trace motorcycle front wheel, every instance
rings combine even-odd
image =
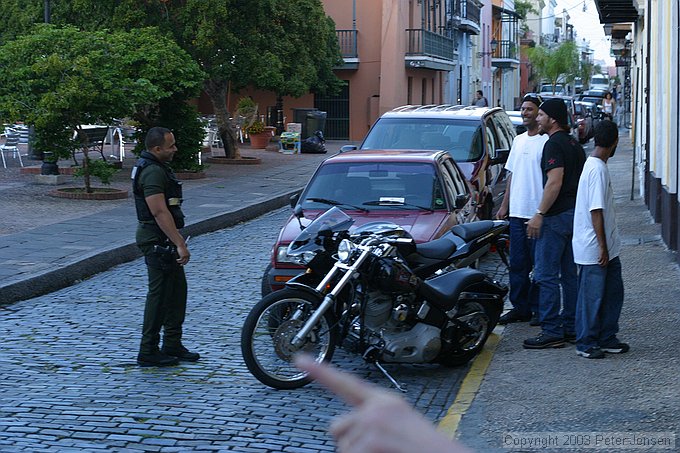
[[[464,301],[456,316],[459,325],[451,327],[444,332],[453,343],[452,348],[442,352],[438,360],[441,364],[451,367],[464,365],[477,355],[482,349],[497,322],[499,313],[488,301]]]
[[[337,345],[337,337],[334,316],[330,310],[326,312],[301,345],[293,346],[292,340],[319,305],[321,301],[310,294],[303,291],[286,288],[269,294],[254,306],[244,322],[241,339],[241,350],[247,368],[259,381],[268,386],[279,389],[292,389],[302,387],[310,382],[307,374],[294,367],[293,358],[298,353],[305,353],[312,356],[317,361],[330,361]]]

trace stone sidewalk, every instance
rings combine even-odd
[[[601,451],[621,451],[621,446],[605,445],[606,439],[645,438],[641,433],[665,433],[661,437],[680,437],[680,362],[677,357],[680,349],[680,337],[677,333],[680,322],[680,272],[673,253],[662,243],[660,226],[654,223],[640,195],[637,178],[631,201],[632,148],[627,134],[621,137],[616,155],[608,162],[614,187],[618,222],[623,242],[621,257],[625,290],[625,299],[620,322],[620,340],[630,344],[630,352],[620,355],[608,354],[603,360],[590,360],[577,356],[573,344],[561,349],[529,350],[522,349],[522,341],[537,334],[539,328],[524,323],[508,325],[503,331],[501,340],[473,403],[458,425],[459,439],[479,452],[510,451],[587,451],[596,447]],[[626,451],[680,451],[680,440],[674,440],[672,446],[663,448],[659,445],[626,445]],[[545,447],[528,445],[532,439],[545,442]]]
[[[0,305],[45,294],[140,256],[134,241],[136,224],[133,200],[130,193],[127,199],[115,201],[91,201],[54,198],[47,195],[54,187],[35,184],[33,175],[22,175],[14,168],[14,175],[0,177],[0,208],[4,219],[0,223]],[[227,227],[258,216],[287,204],[291,195],[302,188],[321,161],[338,151],[340,146],[349,143],[328,141],[328,154],[283,154],[275,151],[255,150],[243,146],[242,155],[261,158],[259,165],[233,165],[209,164],[206,179],[184,181],[184,211],[187,217],[186,233],[193,236]],[[130,189],[129,175],[135,159],[125,160],[123,168],[112,187]],[[81,182],[67,185],[82,186]],[[10,232],[2,235],[3,230]]]

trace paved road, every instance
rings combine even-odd
[[[200,362],[167,369],[139,369],[135,364],[145,294],[146,272],[142,259],[118,266],[71,287],[38,298],[22,301],[0,309],[0,336],[3,340],[0,356],[0,446],[1,452],[112,449],[118,451],[258,451],[313,452],[334,450],[333,440],[324,432],[330,419],[346,410],[345,406],[314,384],[297,391],[277,391],[264,387],[249,374],[239,352],[240,327],[249,309],[259,298],[260,280],[270,248],[289,210],[282,209],[246,223],[191,239],[192,260],[187,269],[190,291],[188,317],[185,326],[186,344],[204,355]],[[453,400],[465,369],[450,369],[429,365],[387,367],[410,389],[406,397],[434,422],[443,416]],[[385,387],[390,384],[376,369],[339,350],[333,362]]]

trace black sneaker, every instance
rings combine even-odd
[[[137,358],[137,362],[139,366],[144,367],[157,367],[174,366],[179,364],[179,360],[177,357],[173,357],[163,353],[164,352],[157,352],[149,354],[138,354]]]
[[[538,313],[534,313],[531,318],[529,322],[529,325],[532,326],[540,326],[540,322],[539,318]]]
[[[524,315],[519,314],[515,309],[512,309],[506,313],[499,318],[498,325],[504,325],[512,323],[521,322],[526,322],[530,320],[531,316],[530,314]]]
[[[627,353],[630,349],[629,345],[626,343],[619,342],[611,346],[605,347],[601,347],[600,349],[604,352],[616,354]]]
[[[605,355],[602,349],[596,347],[592,347],[584,351],[576,350],[577,355],[590,359],[601,359],[605,357]]]
[[[537,349],[556,348],[560,348],[565,345],[565,341],[563,337],[550,337],[541,332],[538,336],[524,340],[523,345],[524,349]]]
[[[180,348],[168,348],[164,347],[161,349],[162,353],[166,354],[175,358],[182,361],[193,362],[197,362],[200,358],[200,354],[195,352],[191,352],[183,346],[178,347]]]

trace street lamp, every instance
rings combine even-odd
[[[498,43],[496,39],[492,39],[490,43],[490,49],[492,50],[485,52],[478,52],[477,55],[478,58],[482,58],[484,56],[494,54],[497,49]]]

